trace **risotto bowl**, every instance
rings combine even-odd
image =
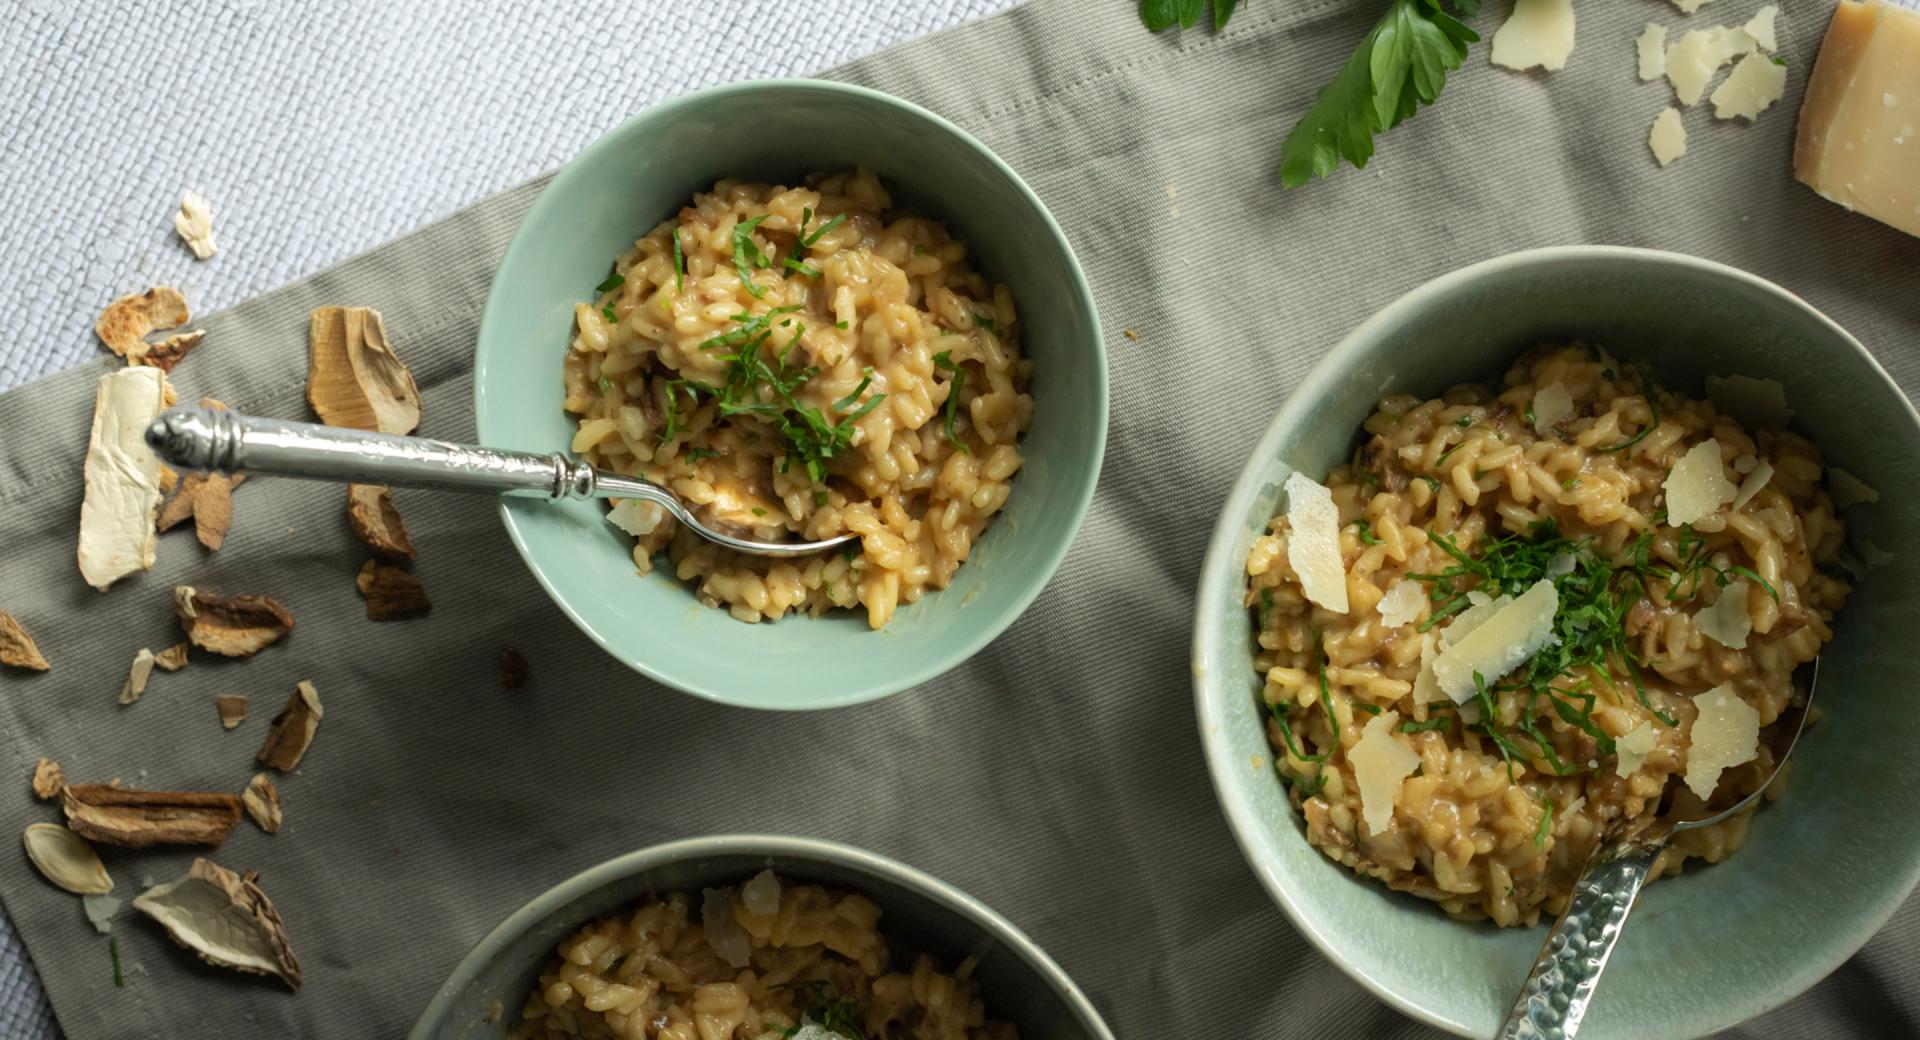
[[[1212,778],[1226,817],[1256,875],[1298,930],[1354,979],[1406,1015],[1465,1036],[1494,1034],[1540,948],[1546,930],[1454,921],[1429,902],[1358,876],[1310,846],[1277,772],[1266,736],[1246,593],[1248,550],[1280,506],[1282,482],[1297,468],[1317,480],[1351,454],[1362,422],[1389,393],[1433,397],[1459,382],[1493,384],[1523,350],[1547,340],[1580,339],[1649,365],[1661,385],[1698,397],[1707,375],[1745,375],[1784,383],[1795,429],[1809,437],[1826,457],[1881,489],[1908,489],[1920,475],[1920,415],[1858,341],[1796,296],[1751,274],[1688,256],[1616,247],[1563,247],[1510,254],[1442,276],[1388,305],[1332,349],[1293,393],[1258,444],[1220,514],[1203,564],[1192,652],[1198,720]],[[1847,512],[1854,537],[1894,549],[1892,560],[1855,585],[1820,664],[1822,718],[1798,744],[1784,798],[1758,811],[1739,853],[1649,886],[1613,956],[1583,1027],[1582,1037],[1689,1037],[1720,1030],[1791,1000],[1846,960],[1885,922],[1920,880],[1920,818],[1888,808],[1920,798],[1919,722],[1911,710],[1920,688],[1901,635],[1920,625],[1920,554],[1902,550],[1899,532],[1920,524],[1920,504],[1910,495],[1890,492],[1877,504]]]
[[[838,610],[749,625],[701,603],[664,560],[643,577],[636,573],[632,538],[610,524],[603,503],[502,499],[501,514],[513,542],[543,588],[586,634],[616,658],[659,682],[714,701],[765,709],[817,709],[869,701],[929,681],[984,647],[1027,607],[1056,571],[1087,511],[1101,465],[1107,421],[1107,363],[1090,290],[1063,233],[1037,196],[984,145],[940,116],[872,90],[823,80],[742,82],[689,94],[642,111],[594,143],[555,176],[523,219],[496,272],[480,326],[475,373],[476,419],[482,444],[548,453],[569,448],[577,424],[564,409],[563,369],[578,303],[592,300],[612,258],[722,177],[791,184],[810,173],[865,169],[877,175],[897,207],[941,222],[966,245],[973,266],[1010,289],[1019,309],[1022,346],[1031,363],[1032,418],[1007,498],[946,587],[900,607],[885,628],[873,632],[863,611]]]
[[[1021,1036],[1057,1040],[1113,1040],[1113,1035],[1071,979],[1028,938],[992,910],[949,885],[901,863],[839,843],[794,837],[731,835],[682,840],[629,853],[567,879],[513,913],[475,946],[436,993],[409,1035],[410,1040],[488,1040],[504,1036],[517,1020],[520,1004],[559,942],[588,921],[666,893],[737,884],[768,868],[787,880],[861,892],[881,906],[880,930],[899,942],[952,961],[976,956],[975,976],[991,1016],[1013,1022]],[[496,1019],[489,1011],[496,999],[505,1009]]]

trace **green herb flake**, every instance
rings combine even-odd
[[[824,236],[834,230],[848,218],[843,212],[831,218],[809,235],[804,235],[798,238],[798,245],[804,249],[809,249]],[[802,228],[804,231],[804,219]]]
[[[765,509],[758,507],[754,507],[750,510],[754,516],[764,518],[767,514]]]
[[[818,278],[822,272],[812,264],[797,260],[791,256],[782,260],[783,266],[809,278]]]
[[[597,384],[598,388],[603,394],[612,392],[615,383],[609,377],[603,376],[598,379]]]
[[[961,394],[965,384],[966,371],[961,365],[953,361],[950,351],[943,351],[936,354],[933,359],[936,369],[951,373],[953,378],[944,408],[944,433],[949,442],[960,452],[971,454],[970,449],[957,434],[955,426]]]
[[[671,241],[675,275],[675,293],[682,292],[685,272],[685,266],[678,226],[677,225],[669,231],[669,237]]]
[[[1471,415],[1464,415],[1455,421],[1454,426],[1464,429],[1471,427],[1474,423],[1474,417]]]
[[[1544,850],[1548,839],[1551,833],[1551,825],[1555,807],[1551,799],[1544,802],[1544,809],[1539,826],[1534,837],[1535,850]]]
[[[824,489],[816,489],[813,493],[813,502],[816,508],[823,508],[828,505],[829,499],[829,493]]]
[[[731,232],[732,251],[735,269],[742,284],[755,299],[764,298],[764,290],[754,283],[751,268],[767,268],[772,261],[752,239],[752,233],[768,216],[763,214],[754,218],[736,223]]]
[[[1397,728],[1397,732],[1407,734],[1445,729],[1451,726],[1454,717],[1448,715],[1439,715],[1423,721],[1412,721],[1404,722]]]
[[[611,325],[619,325],[619,320],[611,305],[604,305],[601,309],[601,313],[604,319]]]
[[[835,323],[834,328],[841,330],[847,330],[850,326],[848,321],[843,320]]]
[[[1383,540],[1372,534],[1369,523],[1366,519],[1356,520],[1353,525],[1356,529],[1358,539],[1365,545],[1381,545]]]
[[[999,331],[994,321],[990,318],[976,311],[970,313],[976,327],[984,328],[989,331],[997,335]]]
[[[110,937],[109,949],[113,972],[114,985],[119,988],[124,988],[126,984],[122,968],[117,937]]]
[[[616,271],[596,286],[595,291],[599,293],[605,293],[614,290],[625,283],[625,277]]]

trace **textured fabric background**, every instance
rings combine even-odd
[[[242,824],[219,858],[261,869],[309,970],[300,996],[201,968],[139,921],[119,925],[131,984],[113,989],[104,944],[19,858],[0,858],[0,895],[39,965],[68,1034],[77,1037],[395,1036],[471,942],[541,887],[610,855],[669,837],[749,828],[845,839],[906,860],[967,889],[1023,926],[1076,977],[1123,1037],[1425,1036],[1316,955],[1260,892],[1221,823],[1193,735],[1186,654],[1192,590],[1208,525],[1244,453],[1302,373],[1338,337],[1400,292],[1459,265],[1535,244],[1609,242],[1679,249],[1740,265],[1796,290],[1861,336],[1910,392],[1920,387],[1920,243],[1824,204],[1783,175],[1799,88],[1824,15],[1786,27],[1792,93],[1750,129],[1688,113],[1694,154],[1660,172],[1644,156],[1645,127],[1666,96],[1632,79],[1631,41],[1645,17],[1680,21],[1665,4],[1620,5],[1584,15],[1574,64],[1549,78],[1487,69],[1482,46],[1436,107],[1386,138],[1375,167],[1283,196],[1268,174],[1290,119],[1351,48],[1372,8],[1336,0],[1253,5],[1224,34],[1153,38],[1138,30],[1127,3],[1039,0],[1006,16],[893,49],[835,73],[925,103],[977,133],[1025,175],[1061,219],[1088,269],[1106,322],[1114,376],[1112,436],[1096,506],[1061,572],[1021,622],[965,667],[912,693],[858,709],[778,718],[703,704],[648,684],[605,661],[534,589],[487,508],[450,496],[400,493],[438,609],[426,620],[368,626],[350,582],[359,561],[334,489],[266,479],[238,491],[235,536],[214,557],[170,534],[156,570],[101,597],[79,583],[71,560],[77,469],[98,361],[0,398],[0,601],[17,604],[59,671],[4,683],[0,774],[24,777],[35,754],[54,753],[75,777],[238,788],[270,714],[300,677],[316,680],[329,712],[301,774],[286,779],[287,828],[271,839]],[[210,393],[250,412],[303,415],[304,313],[321,302],[377,305],[422,384],[430,436],[471,437],[467,360],[491,265],[539,185],[528,184],[339,267],[208,319],[208,342],[177,373],[183,395]],[[296,637],[243,665],[195,663],[124,712],[108,707],[133,647],[171,641],[165,589],[177,582],[283,595],[301,622]],[[1808,994],[1735,1033],[1750,1037],[1920,1034],[1920,906],[1911,901],[1859,956]],[[535,680],[514,694],[494,688],[493,657],[509,641],[529,652]],[[218,731],[209,699],[220,692],[250,692],[255,716],[235,734]],[[124,881],[173,876],[189,855],[111,856]],[[142,281],[115,268],[55,336],[80,337],[100,299]],[[17,782],[0,786],[11,819],[45,816]],[[1696,21],[1743,21],[1757,2],[1722,0]],[[173,248],[156,216],[148,254]],[[279,179],[251,196],[302,191]],[[488,83],[470,69],[443,82]],[[236,251],[248,225],[225,224]],[[406,188],[374,182],[369,200]]]

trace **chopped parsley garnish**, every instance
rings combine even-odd
[[[1354,526],[1356,530],[1358,539],[1365,545],[1376,545],[1383,544],[1382,539],[1372,534],[1369,522],[1364,519],[1355,521]]]
[[[1428,475],[1420,478],[1427,483],[1431,491],[1438,492],[1441,487],[1441,481],[1435,477]]]
[[[848,543],[842,551],[841,555],[843,560],[850,563],[855,561],[860,557],[861,551],[861,542],[857,539]]]
[[[812,264],[790,257],[783,259],[783,266],[809,278],[819,278],[821,271]]]
[[[1627,450],[1646,438],[1662,422],[1658,398],[1658,393],[1643,363],[1636,362],[1630,367],[1641,376],[1643,398],[1648,405],[1650,412],[1650,421],[1636,433],[1623,441],[1595,449],[1601,452],[1608,453]]]
[[[753,337],[768,329],[775,317],[803,309],[800,304],[778,307],[758,316],[743,312],[733,315],[731,320],[743,323],[734,329],[707,339],[698,345],[699,349],[708,350],[744,344]]]
[[[708,458],[718,457],[719,453],[717,450],[701,447],[696,447],[688,450],[683,456],[683,460],[690,464]]]
[[[1471,427],[1474,423],[1474,417],[1471,415],[1464,415],[1455,421],[1454,425],[1463,429]]]
[[[122,969],[117,937],[110,937],[109,949],[113,970],[114,985],[123,989],[126,983]]]
[[[1680,563],[1669,572],[1669,598],[1676,600],[1688,600],[1697,596],[1706,578],[1711,575],[1718,587],[1725,588],[1736,576],[1746,578],[1764,589],[1777,605],[1780,601],[1779,593],[1773,585],[1751,569],[1743,566],[1719,567],[1707,555],[1705,540],[1695,533],[1691,525],[1682,525],[1676,549],[1680,556]]]
[[[595,291],[601,293],[612,291],[625,283],[625,277],[616,271],[596,286]]]
[[[764,291],[753,281],[751,268],[765,268],[771,265],[771,260],[752,239],[752,231],[768,218],[763,214],[754,218],[736,223],[732,230],[731,236],[734,265],[740,280],[752,296],[758,299],[764,297]]]
[[[1396,730],[1401,733],[1414,733],[1444,729],[1450,727],[1453,721],[1453,716],[1444,714],[1435,716],[1423,721],[1410,721],[1402,723]]]
[[[671,240],[675,274],[675,287],[676,293],[682,291],[685,271],[685,266],[678,226],[677,225],[668,232]]]
[[[933,360],[937,369],[951,373],[953,378],[944,407],[944,433],[949,442],[961,452],[970,454],[970,448],[961,440],[956,432],[955,425],[961,393],[965,384],[966,372],[961,365],[953,361],[950,350],[935,354]]]
[[[993,320],[976,311],[971,313],[972,318],[975,325],[986,329],[991,332],[998,334],[998,330]]]
[[[846,330],[850,327],[849,322],[845,320],[842,320],[835,323],[834,328],[841,330]]]
[[[1530,426],[1536,425],[1536,415],[1533,404],[1530,401],[1523,412],[1524,421]]]
[[[819,408],[801,404],[795,392],[819,371],[812,366],[789,366],[788,360],[805,331],[805,324],[795,325],[792,334],[770,365],[763,353],[775,330],[768,325],[780,314],[799,309],[795,306],[775,309],[701,345],[736,345],[734,352],[715,356],[726,365],[724,385],[716,388],[704,387],[715,395],[721,416],[753,415],[774,426],[787,445],[778,470],[784,474],[797,461],[816,485],[827,477],[826,463],[851,447],[856,422],[877,407],[888,395],[875,393],[856,409],[834,421]],[[870,383],[870,373],[855,392],[834,405],[833,410],[844,411]],[[736,320],[749,318],[743,313]]]
[[[1263,587],[1260,591],[1258,602],[1257,618],[1259,625],[1263,630],[1266,626],[1267,619],[1273,605],[1271,589]]]
[[[1551,825],[1555,808],[1552,800],[1545,800],[1544,809],[1539,826],[1534,837],[1535,850],[1544,850],[1547,840],[1551,833]]]
[[[824,236],[836,228],[847,219],[846,214],[839,214],[831,218],[810,234],[805,234],[805,225],[811,214],[810,210],[803,210],[802,234],[797,237],[798,247],[803,248],[810,248]]]
[[[1580,480],[1576,477],[1571,477],[1561,481],[1561,486],[1563,490],[1570,490],[1579,486]]]
[[[765,517],[767,514],[765,509],[758,507],[753,507],[751,510],[752,514],[757,517]]]
[[[618,325],[619,321],[611,305],[604,305],[601,309],[601,313],[604,319],[611,325]]]
[[[609,377],[603,376],[598,379],[597,384],[598,388],[603,394],[611,392],[614,386],[614,382]]]
[[[849,1040],[869,1040],[862,1026],[858,1007],[854,1002],[834,997],[826,980],[813,980],[805,982],[796,981],[772,985],[770,989],[792,989],[806,992],[802,1001],[801,1021],[786,1029],[780,1036],[787,1039],[796,1036],[804,1022],[811,1021],[823,1029]]]
[[[816,489],[813,494],[813,502],[816,508],[821,508],[827,506],[829,499],[829,493],[824,489]]]

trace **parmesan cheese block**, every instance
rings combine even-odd
[[[1742,482],[1732,504],[1732,508],[1735,512],[1742,508],[1756,496],[1771,480],[1775,470],[1767,460],[1759,460]]]
[[[1489,686],[1539,651],[1551,634],[1559,599],[1553,581],[1543,578],[1521,595],[1503,606],[1463,637],[1458,637],[1434,659],[1434,672],[1439,685],[1457,705],[1475,697],[1476,691],[1475,673]]]
[[[146,429],[164,408],[165,376],[160,368],[141,366],[116,370],[100,378],[84,471],[85,492],[81,509],[78,565],[87,583],[102,591],[129,574],[151,568],[155,558],[156,524],[155,509],[160,499],[160,463],[143,440]]]
[[[1759,722],[1758,712],[1738,697],[1730,684],[1724,684],[1692,698],[1697,713],[1688,734],[1687,764],[1684,780],[1688,788],[1703,801],[1710,800],[1724,770],[1751,761],[1757,757]]]
[[[1397,711],[1383,711],[1367,723],[1358,742],[1347,753],[1347,759],[1354,772],[1362,802],[1362,815],[1369,835],[1380,834],[1392,821],[1393,811],[1402,783],[1420,764],[1420,755],[1396,739],[1393,732],[1401,717]]]
[[[1725,476],[1718,442],[1710,438],[1691,448],[1675,465],[1663,483],[1669,524],[1676,527],[1693,523],[1712,515],[1736,496],[1737,489]]]
[[[1751,616],[1748,609],[1749,582],[1737,579],[1721,590],[1719,597],[1714,603],[1696,612],[1693,618],[1695,626],[1702,634],[1731,649],[1744,649],[1752,629]]]
[[[1615,740],[1615,748],[1617,757],[1616,768],[1617,775],[1627,777],[1638,771],[1644,764],[1645,760],[1658,744],[1658,737],[1651,722],[1642,721],[1637,727]]]
[[[1742,28],[1745,33],[1752,38],[1760,49],[1770,53],[1778,49],[1776,26],[1776,19],[1779,9],[1778,5],[1768,4],[1762,6]]]
[[[1827,199],[1914,235],[1920,235],[1920,11],[1880,2],[1840,0],[1807,85],[1795,143],[1794,168],[1796,177]]]
[[[1667,33],[1665,27],[1649,22],[1636,41],[1638,60],[1638,74],[1641,81],[1651,81],[1663,77],[1666,72],[1666,58],[1665,54]]]
[[[1411,579],[1402,579],[1382,596],[1377,605],[1383,624],[1390,628],[1397,628],[1410,623],[1418,618],[1427,599],[1426,592],[1419,581]]]
[[[1849,472],[1838,467],[1830,467],[1828,471],[1828,486],[1835,508],[1844,509],[1861,504],[1878,503],[1881,494]]]
[[[1513,11],[1493,37],[1490,58],[1492,64],[1516,70],[1525,70],[1537,67],[1550,71],[1563,69],[1575,43],[1575,18],[1572,0],[1515,0]]]
[[[1649,147],[1660,166],[1664,167],[1686,154],[1687,136],[1679,108],[1669,105],[1654,119],[1649,136]]]
[[[1777,380],[1755,378],[1742,375],[1710,376],[1705,381],[1708,398],[1719,411],[1736,419],[1750,430],[1758,428],[1784,429],[1793,414],[1787,403],[1784,385]]]
[[[1537,391],[1532,402],[1535,431],[1544,437],[1557,425],[1574,414],[1574,406],[1571,396],[1563,384],[1554,382]]]
[[[1697,105],[1717,70],[1729,62],[1757,48],[1756,42],[1741,29],[1718,27],[1702,30],[1692,30],[1682,35],[1679,41],[1668,47],[1666,57],[1666,75],[1681,105]]]
[[[1289,476],[1283,486],[1288,500],[1287,516],[1290,529],[1287,547],[1289,563],[1300,579],[1304,593],[1310,601],[1329,610],[1344,614],[1349,610],[1345,567],[1338,539],[1339,517],[1329,489],[1296,471]]]
[[[1786,68],[1756,51],[1741,58],[1732,71],[1710,97],[1716,119],[1744,118],[1750,122],[1784,95],[1786,77]]]

